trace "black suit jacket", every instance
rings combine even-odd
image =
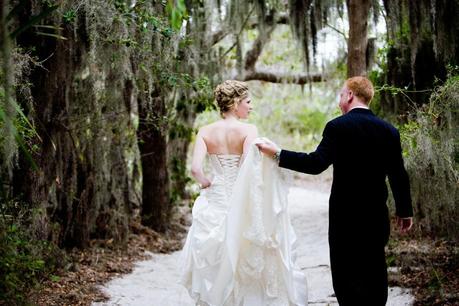
[[[408,176],[404,167],[399,133],[393,126],[377,117],[369,109],[357,108],[327,123],[323,133],[323,138],[316,151],[309,154],[282,150],[280,154],[279,166],[301,172],[312,174],[319,174],[333,164],[333,181],[330,199],[329,216],[329,233],[330,243],[348,245],[353,242],[375,244],[379,245],[387,243],[389,232],[389,221],[386,203],[388,192],[386,184],[387,176],[396,202],[396,214],[400,217],[409,217],[413,215],[412,209]]]

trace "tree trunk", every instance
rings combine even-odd
[[[13,178],[14,159],[17,151],[16,136],[14,121],[16,115],[16,111],[13,93],[13,76],[14,72],[12,68],[12,51],[11,40],[9,36],[9,29],[7,20],[9,9],[8,1],[5,0],[0,3],[0,16],[1,20],[0,24],[2,28],[0,31],[0,50],[2,66],[0,79],[2,80],[3,100],[0,106],[2,109],[3,115],[1,119],[2,126],[0,128],[2,134],[2,147],[0,150],[0,174],[2,177],[0,180],[0,198],[11,195],[11,189],[10,184]]]
[[[68,39],[63,40],[37,35],[32,29],[18,37],[18,45],[36,48],[36,55],[44,66],[35,68],[29,78],[33,85],[31,92],[34,104],[33,120],[43,141],[39,152],[35,157],[40,170],[29,172],[29,184],[16,187],[27,195],[28,201],[36,206],[42,213],[40,220],[43,237],[49,235],[63,247],[86,247],[92,238],[113,238],[115,243],[127,242],[129,224],[139,207],[141,193],[135,188],[140,179],[139,156],[136,138],[136,126],[133,118],[137,117],[136,92],[133,86],[133,74],[130,64],[130,49],[110,42],[99,34],[112,27],[114,32],[129,29],[121,22],[114,23],[107,16],[118,14],[114,7],[102,0],[96,3],[81,2],[74,24],[65,24],[61,35]],[[21,18],[24,23],[45,3],[39,0],[27,2],[29,6]],[[58,13],[46,20],[51,24],[60,24],[62,14]]]
[[[160,232],[164,232],[167,228],[171,213],[170,187],[167,149],[168,145],[167,140],[167,128],[166,123],[162,120],[167,114],[163,99],[157,96],[153,100],[154,113],[144,108],[145,104],[140,108],[141,122],[139,129],[140,148],[143,173],[142,202],[142,223]]]
[[[367,62],[366,55],[368,38],[367,35],[368,20],[371,4],[371,0],[347,0],[346,2],[348,11],[349,27],[348,52],[347,73],[347,77],[360,76],[365,76],[367,72]]]

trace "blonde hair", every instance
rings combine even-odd
[[[214,91],[214,96],[221,115],[233,109],[243,99],[248,96],[248,87],[246,83],[241,81],[233,80],[227,80],[217,86]]]
[[[356,96],[362,99],[364,103],[369,104],[374,95],[374,89],[372,84],[370,80],[365,77],[359,76],[355,76],[357,77],[353,77],[346,80],[345,84],[349,90],[351,90],[354,94]]]

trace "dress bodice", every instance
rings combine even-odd
[[[220,188],[224,189],[227,197],[231,195],[232,189],[236,180],[240,164],[241,155],[233,154],[209,154],[210,159],[214,175],[211,187],[214,188]]]

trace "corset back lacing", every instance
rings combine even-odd
[[[240,155],[217,155],[217,158],[221,167],[223,174],[223,178],[225,182],[225,190],[227,195],[230,196],[232,192],[232,189],[238,173],[240,159]]]

